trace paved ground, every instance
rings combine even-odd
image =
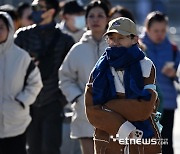
[[[174,133],[174,145],[175,153],[173,154],[180,154],[180,108],[176,110],[175,117]],[[180,107],[180,95],[178,98],[178,104]]]

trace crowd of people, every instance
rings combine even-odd
[[[22,1],[17,8],[8,4],[0,5],[0,120],[0,154],[94,154],[129,154],[155,154],[159,153],[166,154],[173,154],[173,136],[174,116],[177,106],[178,87],[180,87],[180,53],[176,44],[169,39],[167,30],[169,22],[167,16],[162,12],[156,10],[149,13],[144,21],[144,30],[138,33],[136,19],[131,11],[120,5],[114,6],[107,0],[93,0],[85,6],[78,0],[63,1],[53,0],[35,0],[30,4]],[[120,140],[131,139],[150,139],[168,139],[168,145],[153,145],[120,143]]]

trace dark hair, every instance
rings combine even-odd
[[[109,16],[111,17],[116,13],[118,13],[122,15],[122,17],[125,17],[131,19],[134,23],[135,21],[134,16],[132,14],[129,10],[119,5],[118,5],[114,7],[110,10]]]
[[[19,20],[19,18],[16,10],[15,7],[14,7],[11,5],[8,4],[0,6],[0,11],[7,12],[11,17],[13,21],[15,21]]]
[[[99,7],[103,9],[107,17],[109,17],[109,9],[107,5],[103,2],[99,0],[97,0],[99,1],[95,0],[91,2],[87,5],[86,10],[85,17],[87,18],[90,11],[92,9],[96,7]]]
[[[55,12],[53,17],[55,17],[58,13],[60,9],[59,7],[59,3],[58,0],[44,0],[47,6],[47,9],[51,9],[51,8],[55,9]]]
[[[62,8],[62,12],[63,16],[65,14],[74,14],[83,12],[86,10],[83,8],[84,7],[80,5],[77,1],[73,0],[66,2]]]
[[[22,3],[19,3],[17,10],[17,12],[20,18],[22,17],[25,9],[31,8],[31,5],[29,3],[25,2],[20,2]]]
[[[110,0],[99,0],[103,2],[104,2],[107,6],[109,10],[112,8],[112,4],[111,4]]]
[[[0,14],[0,18],[5,24],[8,30],[9,30],[9,24],[8,20],[4,15]]]
[[[152,25],[154,22],[166,22],[164,23],[168,24],[168,17],[164,14],[163,13],[158,11],[154,11],[154,12],[149,13],[146,18],[145,23],[146,28],[149,29]]]

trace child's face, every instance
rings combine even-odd
[[[2,43],[6,41],[8,37],[8,29],[6,25],[2,19],[0,19],[0,43]]]
[[[160,43],[165,39],[167,31],[167,23],[165,22],[155,22],[149,27],[151,28],[147,29],[147,33],[149,37],[154,43],[158,44]]]
[[[116,33],[111,33],[107,35],[107,42],[110,47],[127,47],[127,48],[131,46],[136,43],[137,43],[137,36],[136,36],[133,38],[132,38],[129,36],[124,36],[120,34]]]

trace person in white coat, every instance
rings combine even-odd
[[[176,74],[176,77],[174,83],[175,86],[177,91],[178,91],[178,94],[180,94],[180,63],[179,63]]]
[[[29,106],[34,102],[42,87],[42,83],[40,74],[38,68],[34,64],[31,59],[28,53],[15,45],[13,37],[14,33],[14,28],[12,20],[8,14],[4,12],[0,12],[0,90],[0,149],[0,154],[10,154],[14,153],[19,154],[26,154],[26,130],[28,126],[31,121],[31,118],[29,112]]]
[[[106,30],[108,19],[109,10],[106,4],[100,1],[94,1],[88,4],[85,16],[86,18],[87,27],[89,30],[85,32],[80,41],[73,46],[70,51],[67,55],[64,61],[59,70],[59,86],[62,91],[66,97],[68,101],[72,103],[73,113],[71,125],[71,138],[77,138],[80,140],[81,148],[83,154],[93,154],[93,134],[94,130],[93,126],[89,123],[85,114],[84,95],[85,86],[88,81],[90,73],[99,57],[102,55],[107,45],[106,41],[103,37],[103,35]]]

